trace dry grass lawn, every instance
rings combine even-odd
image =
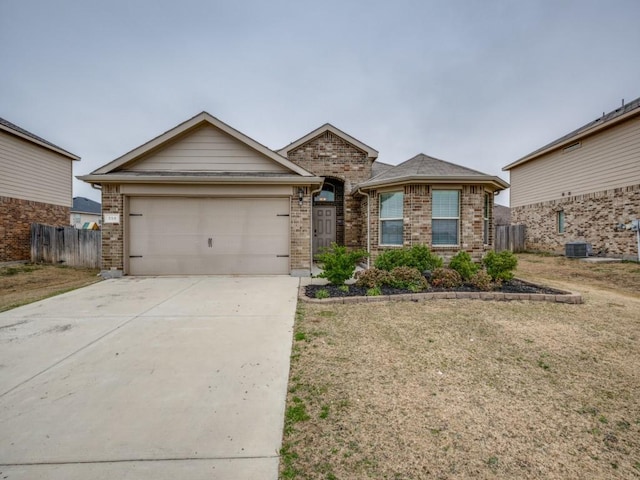
[[[0,267],[0,312],[62,293],[99,281],[98,270],[90,269],[80,269],[60,266],[37,264],[17,264]]]
[[[301,304],[296,322],[280,471],[281,478],[346,479],[372,478],[383,479],[484,479],[581,479],[640,478],[640,264],[592,265],[558,257],[521,255],[517,276],[584,294],[584,305],[518,301],[512,302],[439,300],[416,303],[393,302],[346,305]]]

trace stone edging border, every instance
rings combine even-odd
[[[299,286],[299,299],[304,302],[308,303],[329,304],[347,304],[392,301],[397,301],[404,302],[411,301],[416,302],[443,299],[474,299],[500,301],[524,300],[574,304],[582,304],[583,300],[581,294],[568,292],[556,294],[536,294],[492,292],[430,292],[406,294],[371,296],[333,297],[332,298],[320,299],[311,298],[306,295],[305,286]]]

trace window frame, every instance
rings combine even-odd
[[[558,210],[556,213],[556,232],[559,234],[564,234],[566,230],[566,219],[564,210]]]
[[[460,247],[461,204],[461,189],[449,188],[447,189],[443,188],[441,189],[433,189],[431,197],[432,208],[431,219],[431,226],[432,234],[431,243],[433,247]],[[436,192],[456,192],[457,196],[457,217],[438,217],[434,216],[435,196]],[[435,222],[439,220],[456,220],[456,243],[435,243],[435,228],[434,230]]]
[[[490,201],[491,201],[489,191],[484,193],[483,218],[483,245],[490,245]]]
[[[404,246],[404,190],[395,190],[393,191],[388,191],[380,192],[378,196],[379,198],[378,202],[379,208],[379,224],[378,245],[386,247],[400,247]],[[384,195],[392,195],[394,194],[400,194],[402,199],[402,212],[400,217],[383,217],[382,206],[382,200]],[[400,243],[383,243],[383,223],[389,221],[402,221],[402,234]]]
[[[313,199],[314,203],[319,203],[321,204],[335,202],[336,200],[336,186],[330,183],[325,182],[322,187],[321,191],[316,194]],[[331,193],[333,195],[333,199],[330,200],[324,199],[321,196],[323,192]]]

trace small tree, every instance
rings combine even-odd
[[[326,278],[332,285],[343,285],[345,281],[351,278],[355,271],[357,263],[369,255],[365,250],[356,250],[348,252],[346,246],[340,246],[333,242],[331,246],[318,255],[317,259],[323,270],[317,277]]]

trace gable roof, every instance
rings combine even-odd
[[[279,150],[277,152],[282,155],[287,156],[289,152],[316,138],[325,132],[328,131],[339,137],[348,143],[365,152],[371,158],[378,158],[378,151],[349,135],[329,123],[325,123],[325,124]]]
[[[640,114],[640,97],[636,99],[602,116],[538,149],[502,168],[503,172],[509,170],[517,166],[530,161],[545,154],[571,143],[625,121]]]
[[[54,152],[62,155],[72,160],[80,160],[80,157],[63,149],[44,139],[12,123],[5,119],[0,117],[0,130],[4,131],[33,143]]]
[[[356,189],[367,189],[376,187],[396,185],[406,183],[488,183],[493,185],[498,191],[509,187],[508,183],[496,176],[492,176],[469,168],[422,154],[418,154],[414,157],[375,176],[369,180],[357,186]]]
[[[275,152],[209,114],[203,111],[190,119],[182,123],[94,171],[89,175],[81,178],[89,182],[95,176],[113,173],[124,166],[137,160],[142,156],[152,151],[160,149],[168,143],[187,132],[205,124],[212,125],[239,141],[298,175],[306,177],[314,177],[314,175]],[[143,176],[138,173],[138,177]]]
[[[71,209],[71,213],[78,213],[101,214],[101,204],[90,199],[83,197],[73,197],[73,205]]]

